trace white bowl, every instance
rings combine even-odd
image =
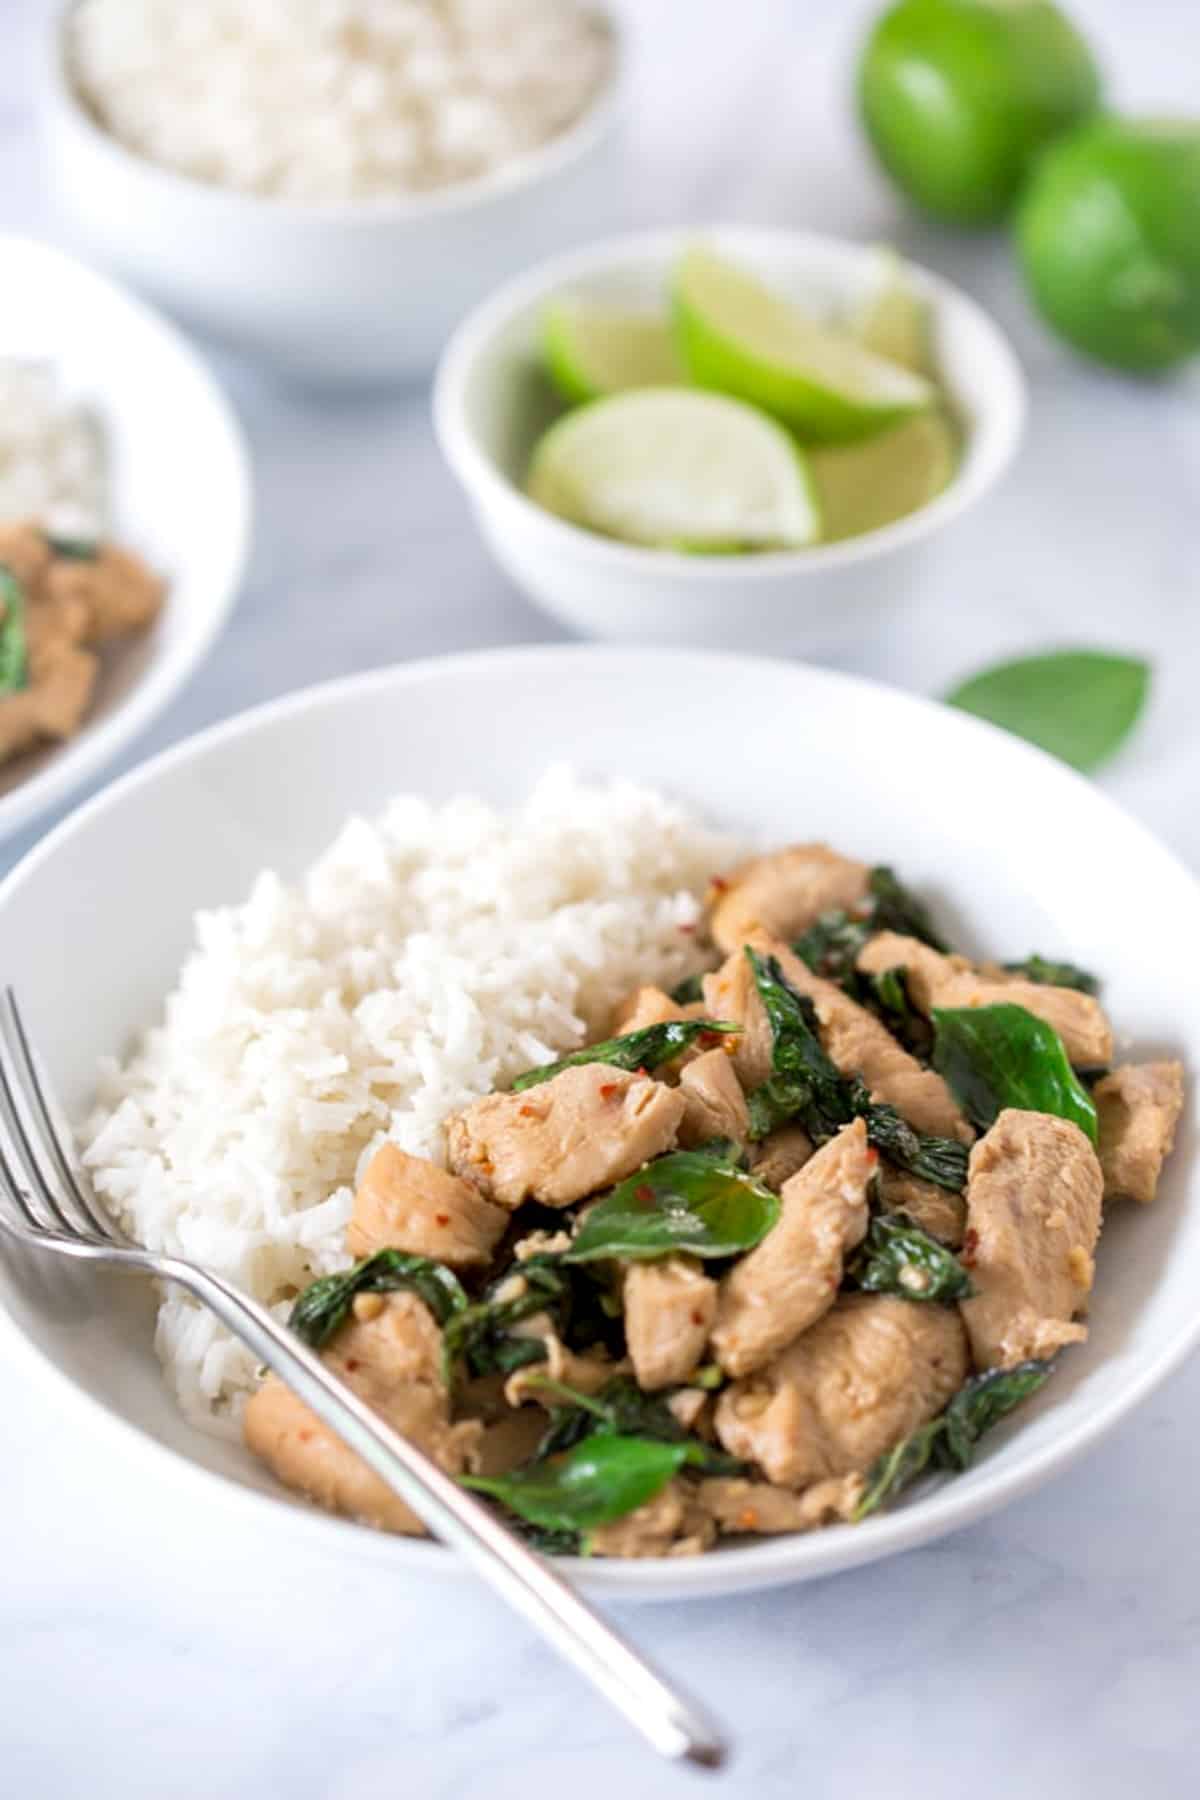
[[[594,232],[596,217],[608,217],[620,200],[619,127],[625,87],[621,33],[606,7],[596,7],[613,32],[616,63],[611,81],[579,121],[545,146],[485,177],[425,194],[336,205],[301,205],[193,181],[131,152],[97,124],[81,102],[65,69],[65,6],[48,27],[43,62],[43,110],[52,184],[69,231],[89,253],[146,290],[180,316],[297,377],[314,382],[370,383],[420,376],[430,371],[450,329],[480,295],[524,266]]]
[[[930,305],[934,354],[968,436],[954,480],[933,503],[897,523],[856,539],[800,551],[714,558],[624,545],[569,524],[528,501],[520,487],[533,444],[552,415],[539,357],[540,319],[548,299],[563,294],[637,306],[664,306],[670,271],[684,247],[700,238],[781,290],[824,311],[857,303],[878,279],[878,252],[869,247],[795,232],[717,227],[620,238],[556,260],[507,285],[464,321],[444,353],[435,383],[434,412],[440,447],[471,500],[480,529],[501,565],[531,599],[571,627],[605,639],[782,651],[824,649],[857,638],[878,611],[920,578],[922,553],[935,537],[969,511],[999,480],[1017,448],[1025,410],[1023,376],[1006,339],[976,304],[941,277],[914,267],[913,284]]]
[[[214,382],[175,330],[119,288],[59,252],[20,238],[0,237],[0,356],[41,357],[53,363],[63,392],[95,413],[104,435],[113,503],[113,535],[141,552],[170,585],[162,613],[152,630],[107,655],[92,709],[75,737],[0,768],[0,837],[23,825],[93,776],[164,708],[202,660],[223,625],[236,597],[248,550],[251,502],[248,462],[239,426]]]
[[[490,652],[377,672],[296,694],[203,734],[128,775],[57,829],[0,887],[1,979],[16,981],[54,1079],[72,1110],[87,1105],[99,1056],[118,1050],[157,1012],[189,940],[192,909],[242,898],[263,865],[295,877],[352,812],[379,810],[397,788],[442,799],[467,788],[501,803],[516,801],[553,757],[573,753],[582,772],[652,779],[717,819],[777,842],[821,834],[864,858],[888,860],[936,896],[966,947],[997,954],[1065,953],[1102,972],[1117,1031],[1135,1054],[1172,1052],[1200,1070],[1200,970],[1178,950],[1200,930],[1200,888],[1172,856],[1094,787],[1037,751],[965,715],[843,675],[730,655],[566,648]],[[631,1597],[685,1597],[754,1588],[826,1574],[937,1538],[1039,1485],[1102,1437],[1173,1369],[1200,1338],[1200,1208],[1195,1204],[1196,1124],[1191,1104],[1155,1206],[1114,1206],[1100,1246],[1091,1340],[1068,1354],[1043,1394],[988,1438],[971,1470],[864,1524],[737,1547],[704,1558],[576,1565],[586,1585]],[[172,1406],[153,1355],[153,1298],[145,1284],[66,1273],[41,1261],[0,1265],[0,1349],[28,1351],[30,1369],[51,1373],[66,1429],[94,1427],[107,1441],[81,1447],[101,1480],[109,1457],[138,1456],[146,1507],[170,1510],[173,1480],[233,1511],[213,1528],[261,1531],[264,1556],[285,1557],[292,1538],[371,1561],[382,1574],[449,1573],[458,1566],[435,1545],[387,1537],[321,1514],[286,1496],[240,1446],[197,1435]],[[1170,931],[1146,930],[1147,900]]]

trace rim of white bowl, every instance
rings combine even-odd
[[[955,1479],[859,1526],[840,1524],[809,1534],[790,1534],[692,1559],[650,1558],[635,1562],[561,1558],[565,1571],[587,1589],[634,1599],[699,1599],[822,1576],[869,1563],[925,1543],[982,1519],[1039,1486],[1090,1450],[1172,1373],[1200,1342],[1200,1311],[1110,1400],[1088,1411],[1066,1432],[977,1491],[964,1490]],[[165,750],[86,801],[36,845],[0,884],[0,913],[12,892],[33,876],[73,831],[184,761],[316,705],[337,705],[376,686],[413,686],[490,665],[502,674],[507,663],[541,661],[551,679],[555,665],[586,663],[592,670],[609,663],[619,688],[620,663],[650,658],[667,663],[728,664],[780,673],[779,659],[715,650],[568,644],[485,650],[398,664],[309,686],[226,719]],[[0,1337],[90,1428],[115,1430],[131,1451],[168,1479],[197,1483],[215,1500],[280,1531],[287,1525],[330,1554],[349,1552],[410,1574],[464,1577],[471,1571],[431,1542],[385,1534],[268,1491],[250,1487],[202,1466],[87,1394],[0,1309]],[[1014,760],[1064,785],[1077,812],[1092,813],[1100,833],[1115,815],[1138,846],[1141,860],[1199,896],[1197,878],[1152,832],[1086,779],[1051,756],[971,715],[955,712],[949,728],[967,741],[1005,745]],[[798,663],[803,675],[840,688],[851,706],[884,703],[912,713],[949,713],[938,702],[855,675]]]
[[[160,715],[202,665],[229,619],[241,591],[250,549],[253,507],[253,477],[247,442],[233,406],[185,334],[118,280],[98,272],[68,252],[18,234],[3,234],[3,241],[27,255],[70,271],[72,281],[119,300],[145,334],[165,343],[184,364],[220,426],[237,485],[237,509],[230,528],[223,580],[212,606],[197,623],[191,635],[157,665],[149,667],[116,708],[91,731],[52,750],[48,762],[0,798],[0,838],[9,836],[64,799],[71,791],[92,778]]]
[[[728,221],[613,236],[554,257],[499,287],[456,327],[435,370],[432,404],[435,431],[443,456],[469,496],[505,512],[524,529],[537,532],[578,558],[645,575],[654,572],[675,580],[721,583],[729,580],[729,559],[621,543],[561,519],[530,500],[479,444],[466,418],[466,393],[476,362],[513,315],[550,298],[583,276],[642,264],[698,240],[725,241],[865,257],[878,245],[814,232],[742,225]],[[947,487],[929,504],[893,523],[849,539],[798,550],[769,550],[736,558],[739,583],[825,572],[868,561],[931,535],[977,502],[996,485],[1014,458],[1028,413],[1025,376],[1011,343],[985,309],[953,283],[921,263],[905,260],[936,308],[952,309],[981,335],[1000,374],[996,397],[967,432],[968,450]]]
[[[363,228],[466,211],[536,185],[581,158],[612,132],[626,111],[629,92],[629,56],[627,34],[614,8],[604,0],[587,0],[586,9],[605,24],[612,42],[612,66],[605,82],[578,118],[553,138],[479,176],[420,193],[372,196],[356,200],[307,202],[268,195],[198,179],[132,150],[100,123],[87,106],[68,68],[67,22],[80,0],[61,0],[45,27],[40,77],[47,102],[85,138],[92,149],[127,176],[149,182],[203,207],[238,207],[272,220]]]

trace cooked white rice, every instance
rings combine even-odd
[[[195,943],[163,1014],[125,1063],[108,1063],[81,1141],[97,1187],[129,1230],[149,1247],[194,1257],[280,1311],[312,1277],[346,1265],[343,1239],[356,1179],[385,1136],[412,1152],[440,1159],[447,1114],[606,1026],[613,1005],[641,981],[671,985],[696,965],[693,930],[707,879],[735,849],[659,794],[626,782],[587,786],[561,768],[550,772],[514,816],[465,797],[438,809],[412,797],[398,798],[377,823],[355,820],[298,884],[263,873],[245,904],[196,916]],[[254,1360],[209,1314],[175,1292],[160,1307],[157,1347],[179,1402],[196,1423],[230,1430],[255,1377]]]
[[[303,203],[343,202],[431,189],[480,176],[527,153],[566,129],[587,109],[610,76],[613,46],[608,26],[574,0],[203,0],[79,0],[67,24],[74,81],[99,122],[131,150],[194,179]]]
[[[0,523],[29,519],[38,521],[58,535],[91,538],[103,535],[108,522],[106,462],[101,434],[91,414],[62,398],[54,365],[42,360],[0,358]]]

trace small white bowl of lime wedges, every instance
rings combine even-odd
[[[828,649],[862,631],[874,609],[893,603],[919,575],[922,549],[997,483],[1017,448],[1025,410],[1024,378],[1007,341],[976,304],[944,280],[875,247],[791,232],[714,228],[621,238],[551,262],[501,289],[463,322],[443,354],[434,389],[435,424],[444,455],[468,493],[483,534],[507,574],[544,609],[583,633],[619,640],[793,650]]]

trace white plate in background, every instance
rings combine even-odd
[[[143,555],[169,583],[163,612],[151,631],[105,652],[103,672],[82,729],[66,742],[0,766],[0,838],[16,830],[90,779],[166,706],[209,650],[236,598],[248,551],[251,505],[250,471],[240,428],[216,384],[177,331],[117,286],[56,249],[15,237],[0,237],[0,357],[45,359],[53,364],[63,395],[94,413],[103,437],[111,496],[111,534]]]
[[[1122,1055],[1173,1053],[1200,1069],[1200,968],[1179,950],[1200,931],[1200,887],[1172,856],[1092,785],[1036,750],[976,720],[926,701],[833,672],[718,653],[561,647],[476,654],[389,669],[324,685],[259,708],[166,752],[89,802],[38,846],[0,888],[0,979],[15,981],[61,1097],[75,1113],[87,1105],[99,1056],[121,1050],[158,1011],[190,940],[193,909],[242,899],[261,867],[297,876],[353,812],[372,814],[405,788],[441,801],[464,789],[505,804],[520,799],[551,759],[569,758],[584,775],[649,779],[720,822],[777,843],[820,836],[865,859],[889,862],[930,897],[956,940],[972,952],[1065,954],[1102,973]],[[586,1586],[631,1598],[688,1598],[818,1577],[932,1540],[1035,1488],[1096,1442],[1160,1383],[1200,1338],[1200,1210],[1193,1201],[1197,1134],[1190,1096],[1175,1153],[1154,1206],[1114,1206],[1100,1245],[1090,1342],[1068,1353],[1046,1389],[987,1439],[973,1468],[862,1524],[733,1547],[700,1558],[574,1564]],[[92,1480],[104,1480],[107,1458],[137,1457],[147,1506],[169,1506],[172,1480],[213,1505],[213,1529],[261,1531],[264,1555],[284,1556],[302,1537],[331,1554],[370,1559],[381,1573],[451,1575],[458,1565],[435,1545],[386,1536],[322,1514],[286,1494],[241,1447],[196,1433],[174,1408],[153,1355],[154,1298],[147,1282],[70,1270],[46,1259],[0,1262],[0,1340],[52,1385],[65,1429],[97,1432]]]

